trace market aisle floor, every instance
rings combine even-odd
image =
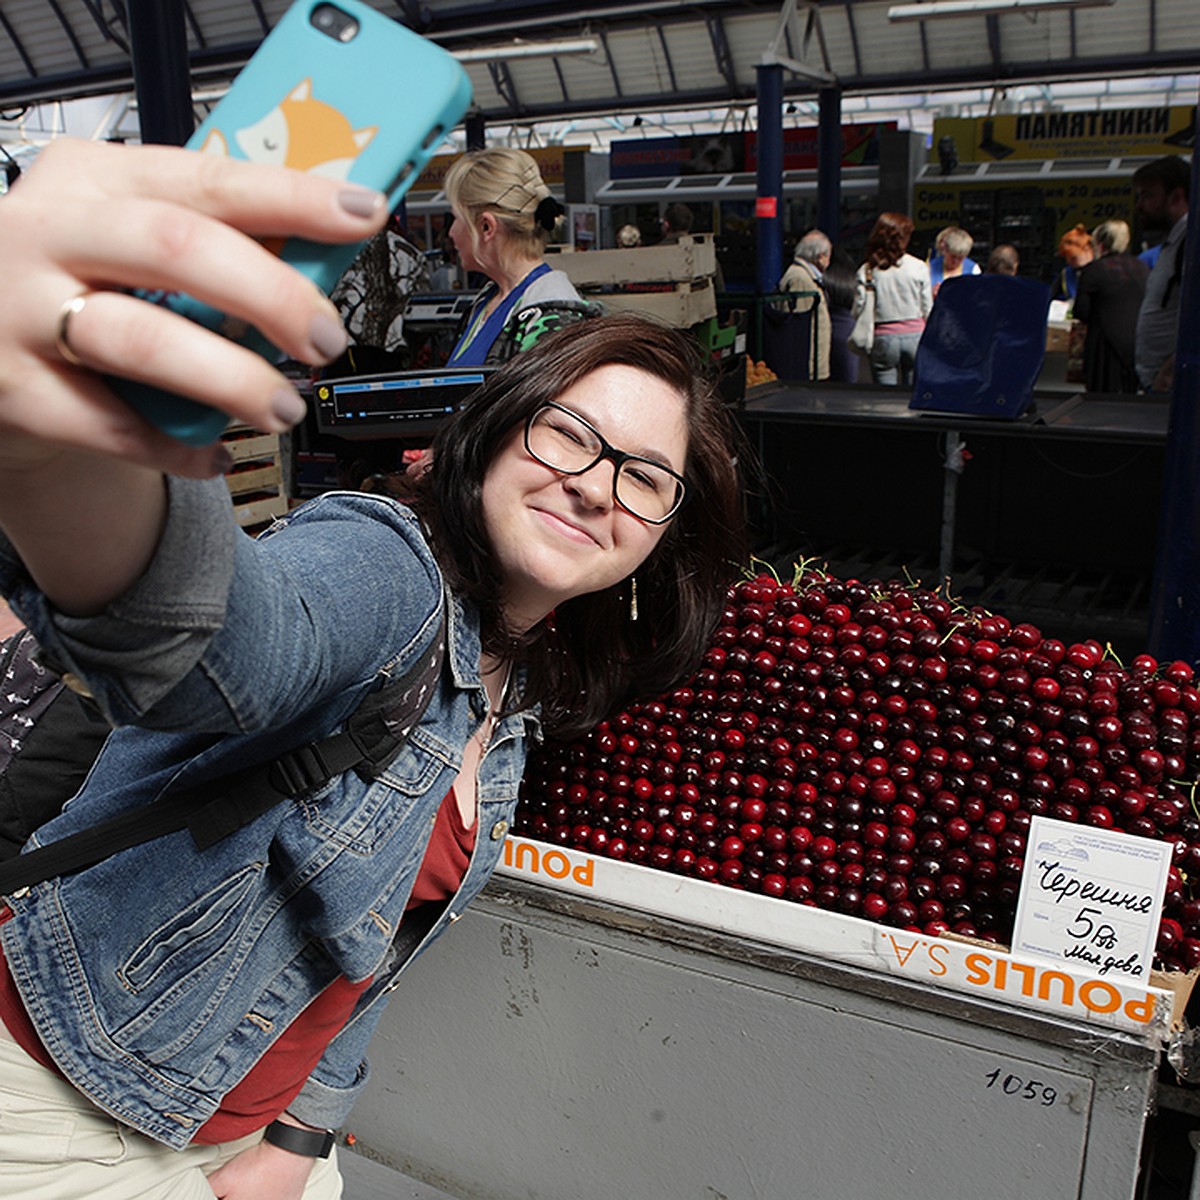
[[[421,1182],[345,1148],[339,1147],[339,1161],[345,1185],[344,1200],[455,1200],[449,1194]]]

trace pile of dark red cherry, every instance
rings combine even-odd
[[[1141,655],[1124,667],[1095,640],[1071,645],[920,587],[841,580],[810,568],[789,585],[763,574],[735,585],[700,669],[679,688],[621,712],[576,742],[548,743],[529,759],[515,831],[534,839],[931,934],[948,932],[1009,942],[1031,818],[1038,814],[1174,843],[1155,965],[1171,971],[1200,966],[1200,818],[1192,790],[1200,772],[1200,693],[1191,666]]]

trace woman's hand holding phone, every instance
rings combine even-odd
[[[119,375],[197,400],[258,428],[278,432],[299,420],[304,407],[290,382],[263,357],[181,316],[126,294],[123,289],[181,291],[257,327],[288,356],[314,365],[340,354],[346,339],[336,310],[310,280],[261,245],[260,239],[296,236],[319,242],[358,242],[378,231],[388,215],[384,196],[367,188],[292,170],[170,148],[120,146],[64,139],[49,146],[1,202],[0,261],[4,261],[8,301],[0,328],[0,466],[7,470],[35,467],[65,448],[94,451],[195,478],[218,473],[225,464],[220,446],[190,447],[154,429],[112,393],[100,376]]]

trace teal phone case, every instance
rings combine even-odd
[[[357,36],[342,43],[312,25],[315,10],[332,7],[323,0],[297,0],[279,21],[223,97],[186,144],[194,150],[310,171],[385,192],[394,208],[471,101],[471,86],[465,71],[451,55],[358,0],[337,0],[331,6],[358,22]],[[195,446],[215,441],[227,423],[227,415],[209,406],[128,380],[110,379],[112,387],[147,420],[177,439]],[[362,244],[328,245],[291,238],[283,243],[279,255],[329,293]],[[183,294],[138,293],[269,357],[277,357],[279,351],[253,328]]]

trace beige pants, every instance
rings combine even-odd
[[[175,1151],[131,1130],[101,1112],[67,1082],[29,1057],[12,1039],[0,1021],[0,1196],[5,1200],[214,1200],[206,1175],[260,1139],[261,1131],[232,1142]],[[316,1160],[303,1195],[305,1200],[338,1200],[343,1191],[334,1151],[328,1160]]]

